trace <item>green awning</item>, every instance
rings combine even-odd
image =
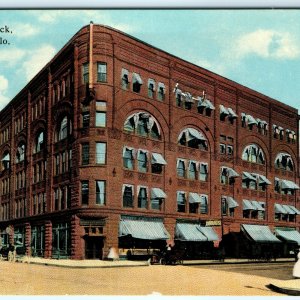
[[[300,247],[300,233],[295,229],[289,230],[291,229],[275,229],[275,231],[276,235],[282,238],[287,241],[297,243]]]
[[[206,236],[201,233],[199,229],[199,225],[198,224],[184,223],[178,223],[176,224],[175,233],[175,239],[183,241],[195,241],[204,242],[208,240]]]
[[[124,236],[130,235],[134,238],[152,240],[165,240],[169,239],[170,235],[169,234],[165,228],[163,223],[162,221],[146,220],[137,220],[127,219],[123,219],[120,221],[119,228],[119,237]]]
[[[248,237],[249,237],[254,241],[260,243],[280,243],[281,241],[273,234],[268,226],[264,225],[256,225],[246,224],[242,224],[241,227],[242,231],[246,233]]]

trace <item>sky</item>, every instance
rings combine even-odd
[[[245,9],[241,10],[225,9],[147,9],[123,9],[57,10],[0,10],[0,109],[2,109],[67,42],[76,32],[91,21],[97,24],[104,24],[118,29],[156,47],[255,90],[300,110],[300,9]],[[5,33],[5,24],[12,33]],[[9,44],[3,44],[4,40],[8,40]]]

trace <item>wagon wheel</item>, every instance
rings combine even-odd
[[[161,258],[159,261],[160,264],[162,265],[166,265],[166,259],[165,258]]]

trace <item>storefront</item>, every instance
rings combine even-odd
[[[150,255],[155,251],[163,250],[166,246],[166,242],[170,237],[170,236],[163,224],[163,219],[159,218],[136,217],[130,216],[121,216],[119,227],[119,245],[120,257],[125,256],[132,259],[144,257]]]
[[[67,223],[54,223],[52,227],[52,257],[57,259],[64,258],[69,258],[71,254],[71,250],[70,229],[70,225]]]
[[[278,238],[283,242],[282,253],[283,251],[282,255],[285,257],[291,256],[295,256],[295,253],[297,253],[300,246],[300,233],[294,228],[282,227],[278,227],[276,228],[275,229],[275,233]]]
[[[216,257],[216,253],[214,247],[214,242],[219,240],[218,236],[212,227],[203,227],[196,223],[184,222],[177,222],[175,230],[175,246],[180,249],[184,249],[184,259],[206,259],[210,258],[211,259]]]

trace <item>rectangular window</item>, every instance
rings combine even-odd
[[[66,154],[64,151],[62,154],[62,158],[61,156],[62,160],[62,173],[65,173],[66,171]]]
[[[95,122],[95,126],[98,127],[106,127],[106,115],[107,105],[105,101],[96,101],[96,109]]]
[[[133,207],[133,186],[124,186],[123,191],[123,207]]]
[[[157,95],[158,100],[163,101],[165,98],[165,85],[163,83],[159,82],[158,84],[158,88]]]
[[[86,144],[82,144],[82,165],[88,165],[89,163],[89,143],[84,143]]]
[[[55,170],[55,175],[61,174],[60,173],[60,156],[61,155],[57,154],[55,156],[55,165],[56,163]],[[38,183],[38,177],[36,172],[36,180]]]
[[[227,203],[226,198],[222,197],[221,200],[221,211],[222,215],[225,215],[223,216],[227,215]]]
[[[196,162],[190,162],[189,167],[189,179],[195,180],[196,178]]]
[[[89,81],[89,63],[84,63],[82,67],[82,73],[83,79],[83,83],[88,83]]]
[[[202,181],[207,181],[208,179],[208,165],[203,163],[201,163],[200,166],[199,180]]]
[[[229,145],[227,145],[227,154],[229,155],[233,155],[233,146]]]
[[[161,210],[161,207],[163,199],[157,198],[152,198],[151,201],[151,209],[156,210]]]
[[[98,112],[97,110],[96,115],[96,127],[106,127],[106,112]]]
[[[178,160],[177,163],[177,176],[183,178],[185,178],[185,162],[182,160]]]
[[[147,195],[147,191],[146,187],[140,187],[138,197],[138,208],[144,208],[146,209],[148,204]]]
[[[130,170],[133,170],[134,165],[134,161],[133,152],[135,150],[126,148],[123,151],[123,167]]]
[[[128,70],[127,70],[123,68],[122,71],[122,79],[121,77],[122,83],[122,89],[127,90],[129,87],[129,74]]]
[[[185,212],[186,198],[186,196],[184,192],[177,192],[177,212]]]
[[[138,171],[141,172],[147,172],[147,153],[143,151],[139,151],[138,158]]]
[[[226,154],[226,148],[225,144],[220,144],[220,154]]]
[[[200,210],[201,214],[207,214],[208,212],[208,199],[206,195],[201,195],[202,203],[201,201]]]
[[[107,82],[107,64],[103,62],[98,62],[97,65],[97,81],[100,82]]]
[[[82,127],[84,128],[88,128],[90,123],[90,113],[88,112],[83,112],[82,115]]]
[[[106,201],[106,182],[104,181],[96,181],[96,204],[101,205],[105,205]]]
[[[81,184],[81,201],[82,205],[88,205],[89,201],[89,181],[82,181]]]
[[[99,164],[106,164],[106,143],[98,142],[96,142],[96,163]]]

